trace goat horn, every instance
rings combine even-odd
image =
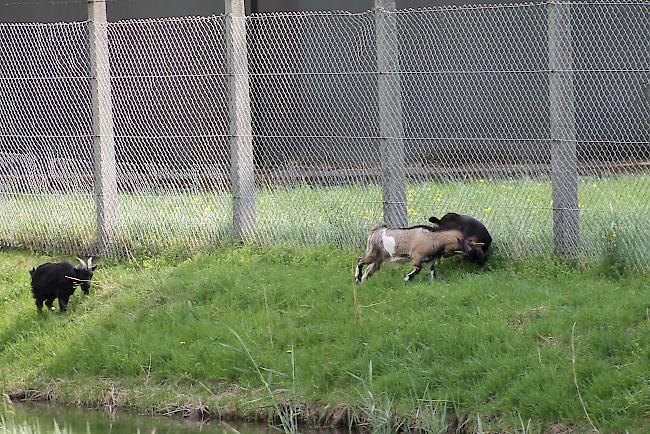
[[[81,263],[79,264],[83,267],[81,268],[88,268],[86,264],[83,259],[82,259],[78,257],[75,258]]]
[[[485,245],[485,243],[479,242],[469,242],[467,243],[471,246],[481,246]]]
[[[460,255],[462,255],[466,254],[462,251],[457,251],[459,250],[453,252]]]
[[[92,265],[92,261],[93,257],[89,257],[88,259],[87,266],[88,269],[91,269]]]

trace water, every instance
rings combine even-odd
[[[183,421],[165,417],[157,417],[141,415],[125,412],[110,413],[99,410],[91,410],[38,403],[14,404],[12,408],[12,424],[19,428],[27,425],[27,429],[17,429],[10,425],[5,431],[0,423],[0,433],[58,434],[58,432],[66,434],[137,434],[233,434],[237,433],[246,434],[258,434],[277,433],[281,431],[258,424],[223,424],[216,422],[201,423],[194,421]],[[315,434],[334,433],[334,431],[301,431],[305,434]],[[0,403],[0,415],[6,414]],[[61,431],[55,430],[55,421]]]

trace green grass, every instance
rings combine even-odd
[[[553,251],[553,221],[550,183],[544,180],[519,178],[511,180],[470,180],[462,182],[427,182],[410,184],[407,189],[408,216],[411,224],[425,224],[429,216],[451,211],[470,214],[484,221],[496,240],[495,247],[510,258],[522,258]],[[300,186],[260,190],[257,196],[257,223],[252,242],[263,245],[286,242],[302,245],[329,243],[344,247],[363,246],[369,227],[382,220],[381,188],[375,185],[335,187],[325,189]],[[230,240],[232,221],[231,197],[228,193],[120,194],[115,248],[118,253],[143,254],[165,251],[202,251]],[[581,238],[580,256],[585,262],[601,254],[609,247],[607,239],[614,235],[618,246],[626,259],[626,268],[649,271],[650,255],[646,247],[650,241],[650,175],[640,174],[611,177],[583,177],[579,181]],[[84,252],[94,243],[95,225],[94,203],[91,195],[53,194],[28,195],[4,194],[0,196],[0,244],[40,251]]]
[[[316,408],[333,413],[344,408],[348,416],[372,425],[376,432],[387,432],[409,421],[435,428],[451,414],[470,415],[466,427],[518,430],[536,433],[557,422],[585,432],[589,427],[574,381],[578,384],[589,417],[601,431],[636,432],[650,429],[650,287],[647,275],[624,273],[606,277],[610,265],[581,270],[556,259],[539,257],[513,262],[493,256],[490,271],[479,271],[471,266],[460,269],[455,258],[444,260],[435,284],[422,275],[407,286],[400,279],[409,269],[385,267],[365,284],[357,287],[358,315],[353,304],[352,266],[359,252],[325,246],[321,248],[266,247],[224,247],[210,254],[199,254],[181,261],[166,257],[144,259],[128,264],[103,264],[96,274],[96,283],[90,297],[74,296],[69,314],[48,313],[38,319],[28,288],[27,268],[47,259],[16,252],[0,252],[0,392],[36,390],[62,402],[131,407],[152,411],[176,413],[201,406],[216,415],[258,415],[273,413],[315,419]]]

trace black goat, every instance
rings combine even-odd
[[[472,249],[468,252],[463,254],[461,261],[464,256],[477,262],[482,266],[485,262],[487,252],[492,242],[492,238],[484,225],[479,220],[467,215],[462,215],[455,213],[447,213],[440,219],[433,216],[429,218],[430,222],[438,225],[438,228],[443,230],[454,229],[461,231],[464,239]]]
[[[39,313],[42,312],[43,302],[48,309],[52,309],[54,300],[58,299],[59,307],[61,312],[65,312],[68,301],[70,297],[74,292],[77,285],[79,285],[85,295],[88,295],[91,281],[96,266],[92,266],[92,257],[89,257],[87,264],[82,259],[78,258],[80,264],[76,267],[66,262],[56,263],[46,263],[30,270],[32,293]]]

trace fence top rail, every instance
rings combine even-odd
[[[329,11],[299,11],[254,13],[243,17],[233,17],[234,19],[257,20],[284,18],[317,17],[364,17],[372,15],[378,10],[388,14],[420,14],[444,12],[454,12],[487,10],[533,8],[545,7],[551,5],[563,5],[595,7],[600,6],[612,7],[623,6],[633,6],[650,7],[650,1],[629,1],[599,2],[550,0],[542,2],[458,5],[446,5],[429,7],[388,10],[380,8],[375,8],[360,12],[354,12],[341,10]],[[205,16],[190,15],[186,16],[130,19],[108,22],[109,25],[121,25],[144,24],[199,21],[224,19],[228,14],[214,14]],[[81,21],[64,21],[53,23],[30,22],[8,23],[0,23],[0,28],[15,27],[50,27],[84,25],[88,24],[91,20]],[[0,2],[0,6],[6,5]],[[106,0],[110,2],[116,0]]]
[[[412,14],[438,12],[450,12],[472,10],[510,9],[542,7],[555,4],[578,6],[650,6],[650,2],[646,1],[624,1],[602,2],[572,1],[552,0],[551,1],[518,3],[480,4],[431,6],[419,8],[408,8],[389,10],[381,8],[375,8],[360,12],[353,12],[341,10],[331,11],[296,11],[264,13],[256,13],[246,16],[247,19],[283,17],[322,16],[363,16],[372,14],[377,10],[390,14]]]
[[[84,21],[63,21],[51,23],[35,22],[10,22],[6,23],[4,22],[0,22],[0,29],[7,28],[35,27],[39,28],[41,27],[45,28],[50,27],[55,27],[60,26],[71,27],[85,25],[89,22],[86,20]]]

